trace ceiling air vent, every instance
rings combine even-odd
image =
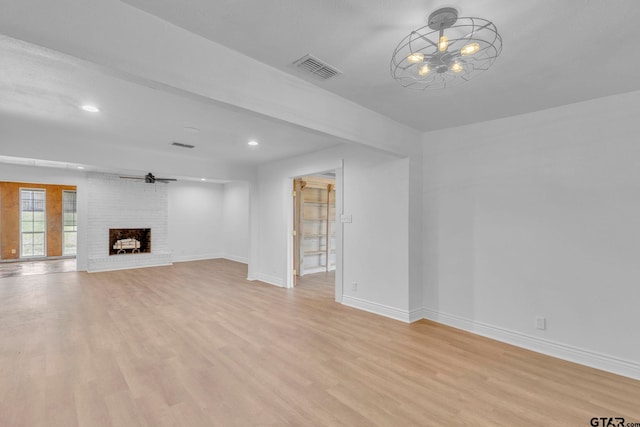
[[[292,63],[300,72],[310,75],[319,80],[328,80],[342,73],[339,70],[308,54]]]
[[[191,149],[195,147],[196,146],[188,144],[177,142],[172,142],[171,145],[174,146],[178,147],[187,148]]]

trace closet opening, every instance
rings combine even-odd
[[[303,285],[318,286],[326,286],[332,289],[335,282],[335,273],[337,261],[337,235],[338,225],[336,221],[336,175],[335,171],[303,176],[293,179],[293,286]]]

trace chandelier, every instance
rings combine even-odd
[[[459,17],[455,8],[446,7],[436,10],[429,16],[427,25],[413,31],[400,42],[393,53],[391,61],[391,75],[402,86],[423,90],[429,88],[445,88],[464,83],[491,66],[502,50],[502,39],[493,23],[482,18],[468,17]]]

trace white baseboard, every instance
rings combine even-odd
[[[248,264],[248,258],[246,257],[241,257],[233,255],[227,254],[226,255],[222,255],[221,258],[245,264]]]
[[[640,364],[634,362],[552,341],[510,330],[425,308],[422,310],[423,318],[493,339],[557,358],[573,362],[635,379],[640,379]]]
[[[257,274],[248,275],[247,280],[254,281],[259,281],[267,283],[276,286],[280,287],[284,287],[284,284],[282,279],[274,276],[264,275],[266,274],[255,273]]]
[[[199,254],[195,255],[189,255],[175,256],[172,262],[183,262],[196,261],[216,259],[224,259],[245,264],[248,264],[248,258],[225,254]]]
[[[195,255],[190,255],[174,256],[173,262],[182,262],[197,261],[215,259],[221,258],[224,256],[220,254],[197,254]]]
[[[372,302],[354,297],[343,295],[342,298],[342,304],[365,311],[380,315],[407,323],[411,322],[412,313],[408,311]],[[421,310],[419,310],[421,315]]]
[[[172,265],[172,255],[168,252],[157,252],[153,253],[142,253],[89,258],[87,260],[87,271],[91,273],[96,272],[111,271],[131,269]]]
[[[424,319],[424,310],[423,308],[420,308],[409,311],[409,323],[411,323]]]
[[[96,273],[117,271],[124,270],[128,270],[144,268],[151,268],[155,267],[170,266],[174,264],[170,262],[168,263],[162,263],[142,265],[137,265],[113,267],[95,267],[89,271],[89,269],[85,270],[76,270],[79,271],[85,271],[88,273]]]

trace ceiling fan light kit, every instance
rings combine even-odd
[[[399,43],[393,53],[390,65],[391,76],[402,86],[420,90],[455,86],[465,82],[489,68],[502,51],[502,39],[493,23],[485,19],[473,17],[459,17],[456,8],[447,7],[436,10],[429,16],[427,25],[413,31]]]

